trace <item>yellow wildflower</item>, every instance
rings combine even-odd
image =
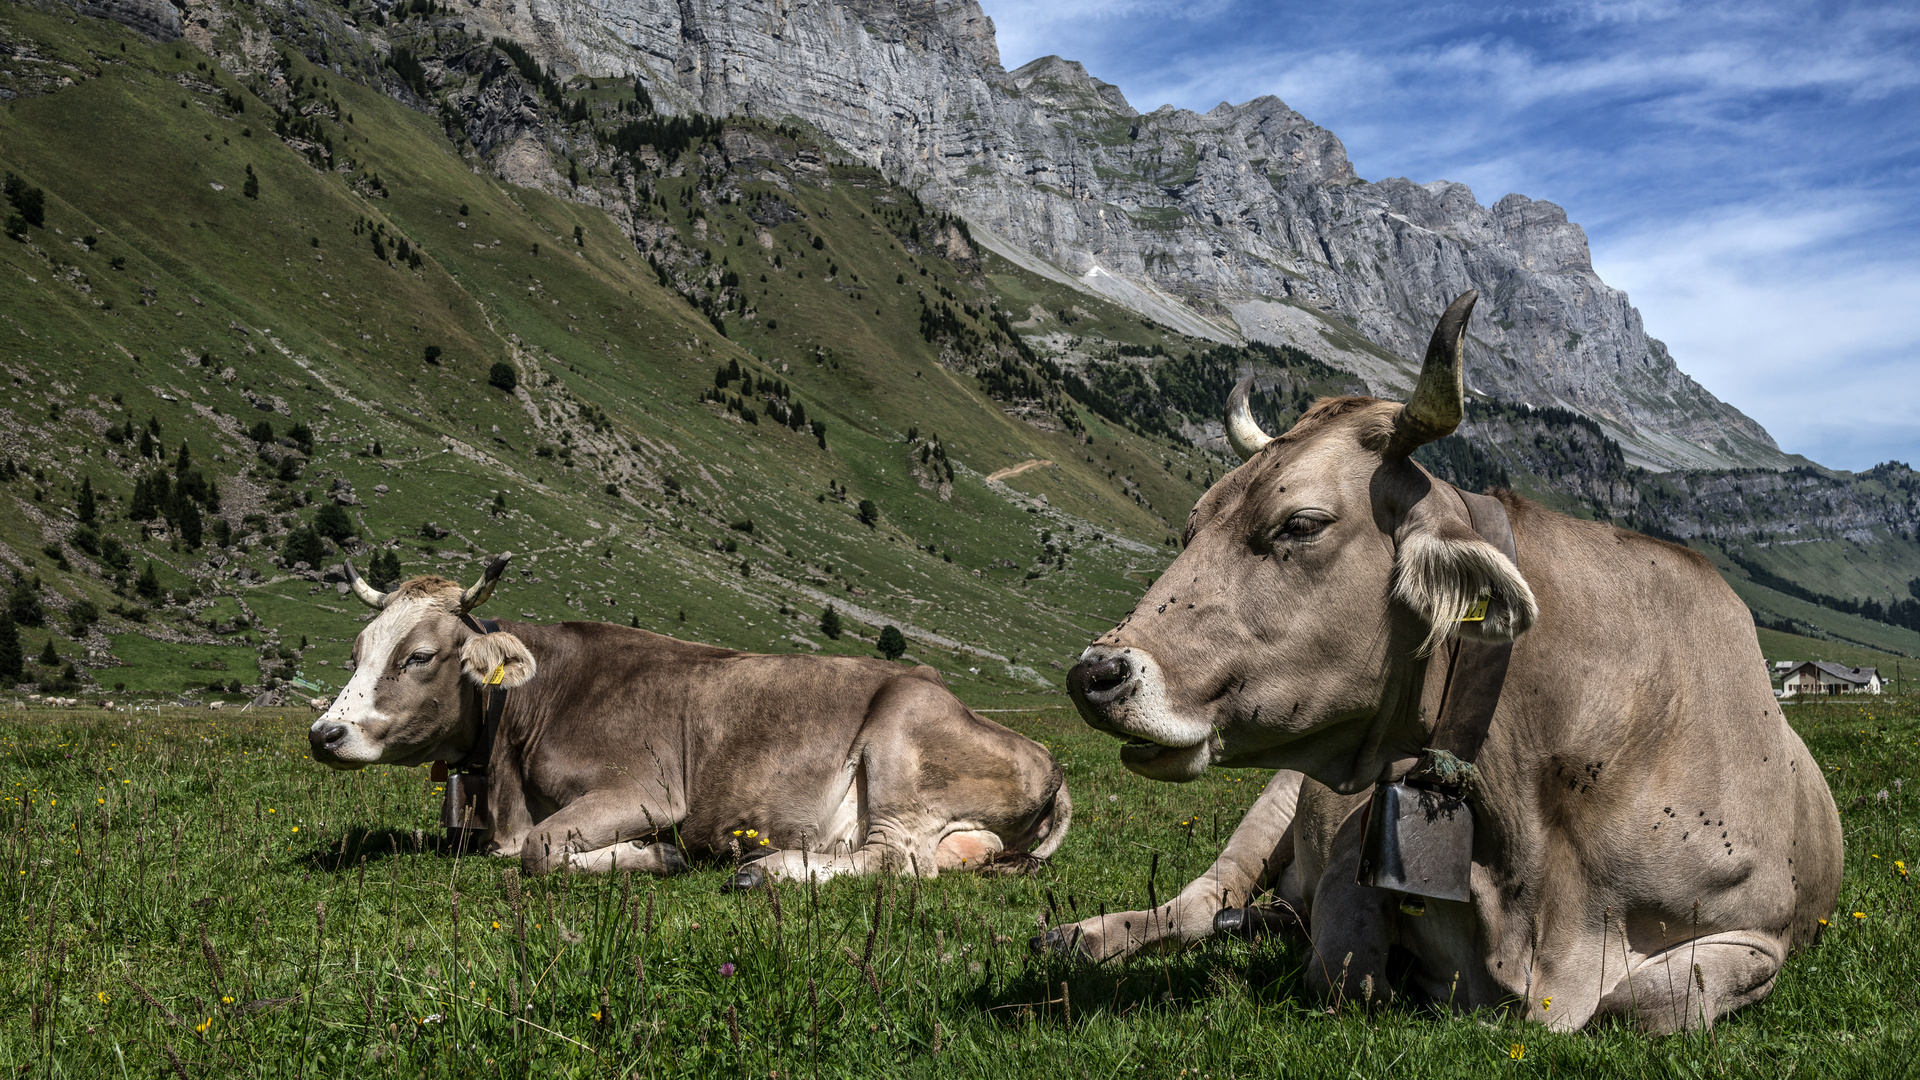
[[[751,829],[746,829],[745,834],[748,838],[752,838],[758,836],[757,830]]]
[[[1858,920],[1862,920],[1866,917],[1866,913],[1862,911],[1855,911],[1851,915]]]
[[[1542,1005],[1543,1011],[1550,1010],[1551,1002],[1551,996],[1542,999]]]
[[[107,1004],[110,1000],[109,995],[104,991],[100,991],[95,995],[101,1004]]]
[[[1510,1058],[1514,1060],[1521,1060],[1524,1054],[1525,1048],[1523,1044],[1515,1043],[1510,1045],[1509,1054]]]
[[[207,1031],[211,1024],[213,1018],[209,1017],[196,1025],[196,1031],[203,1034]]]

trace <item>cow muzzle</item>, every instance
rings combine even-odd
[[[1120,758],[1128,769],[1148,778],[1178,782],[1197,778],[1207,767],[1212,757],[1213,727],[1207,720],[1182,714],[1170,704],[1160,667],[1151,655],[1131,647],[1092,646],[1068,674],[1068,691],[1088,725],[1124,740]]]
[[[363,739],[357,738],[356,733],[350,724],[323,718],[309,727],[309,741],[312,760],[339,770],[358,770],[369,764]]]

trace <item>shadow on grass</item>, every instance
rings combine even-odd
[[[363,859],[370,865],[400,855],[427,855],[440,858],[467,857],[479,854],[463,844],[461,850],[446,837],[444,830],[373,828],[349,828],[323,845],[312,849],[296,858],[297,863],[315,871],[337,873],[357,869]]]
[[[1146,1010],[1181,1012],[1204,1005],[1219,994],[1222,981],[1243,983],[1247,993],[1266,1002],[1308,1002],[1303,977],[1311,950],[1301,939],[1288,935],[1259,938],[1247,948],[1234,948],[1224,937],[1173,956],[1140,956],[1099,966],[1074,962],[1058,955],[1029,956],[1021,969],[996,985],[991,979],[971,995],[970,1005],[999,1024],[1064,1023],[1069,1009],[1075,1024],[1098,1017],[1117,1018]]]

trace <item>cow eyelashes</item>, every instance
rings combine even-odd
[[[410,655],[403,664],[403,668],[426,664],[434,658],[435,652],[428,650],[420,650]]]
[[[1314,539],[1332,523],[1331,517],[1317,512],[1302,512],[1294,515],[1275,532],[1275,539],[1296,541]]]

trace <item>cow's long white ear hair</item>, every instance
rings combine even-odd
[[[1419,655],[1428,655],[1452,634],[1483,641],[1513,640],[1532,626],[1538,615],[1536,599],[1516,566],[1503,553],[1471,532],[1417,528],[1400,541],[1396,562],[1393,595],[1427,619],[1430,629]],[[1462,622],[1483,594],[1489,600],[1484,620]]]
[[[480,686],[495,685],[491,681],[496,670],[502,671],[499,686],[510,688],[524,684],[536,674],[538,664],[523,642],[511,633],[500,632],[471,637],[461,651],[462,670],[468,679]]]

